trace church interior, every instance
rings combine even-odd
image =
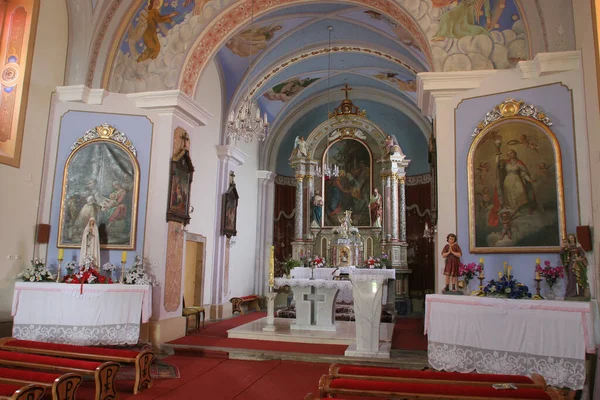
[[[218,381],[208,393],[214,399],[363,398],[499,398],[514,390],[514,398],[594,399],[600,328],[596,222],[600,221],[600,181],[593,173],[600,161],[600,94],[599,1],[589,0],[270,0],[13,0],[0,3],[1,28],[0,181],[0,398],[49,398],[51,387],[63,385],[51,398],[148,398],[185,398]],[[105,393],[95,384],[114,375],[118,383]],[[26,379],[12,377],[11,367],[32,374]],[[298,383],[287,387],[285,375],[298,373]],[[58,377],[50,379],[32,371],[50,371]],[[58,370],[51,358],[67,360]],[[126,390],[119,379],[132,381]]]

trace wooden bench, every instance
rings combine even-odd
[[[36,384],[51,390],[52,400],[76,400],[75,394],[83,379],[81,375],[72,373],[62,374],[64,375],[19,369],[0,368],[0,383],[18,385]]]
[[[364,396],[390,398],[401,398],[405,400],[432,400],[436,399],[489,400],[497,399],[524,400],[534,399],[539,400],[562,400],[566,399],[555,389],[550,387],[547,391],[537,388],[495,389],[492,385],[482,386],[425,383],[424,381],[410,382],[398,382],[364,379],[333,378],[324,374],[319,381],[319,394],[321,398],[335,397],[339,395],[346,396]]]
[[[490,384],[505,383],[511,383],[520,388],[535,388],[546,390],[547,386],[545,379],[541,375],[535,374],[531,377],[518,375],[502,375],[470,373],[448,372],[428,370],[424,371],[414,370],[405,370],[393,368],[361,366],[354,365],[332,364],[329,369],[329,376],[333,378],[364,379],[398,382],[415,382],[422,381],[428,383],[436,384],[480,386],[489,386]]]
[[[260,297],[256,295],[249,295],[251,296],[238,297],[234,297],[230,299],[232,306],[232,315],[236,312],[240,312],[240,314],[245,314],[241,306],[247,302],[248,309],[253,308],[257,311],[260,311],[259,300],[260,302]]]
[[[139,351],[73,345],[21,340],[10,338],[0,339],[0,349],[3,350],[70,358],[77,359],[91,360],[101,362],[109,361],[127,364],[134,364],[136,373],[135,375],[134,394],[137,394],[144,386],[150,388],[152,384],[150,369],[154,356],[153,352],[149,350]]]
[[[25,353],[12,351],[0,350],[0,366],[14,367],[55,372],[74,373],[94,377],[96,391],[95,396],[95,400],[111,400],[116,398],[115,378],[120,366],[118,363],[112,361],[103,363],[94,361],[78,360]]]
[[[45,392],[45,388],[39,385],[26,385],[0,384],[0,399],[5,400],[5,399],[16,400],[38,400],[43,397]]]

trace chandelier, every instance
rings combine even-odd
[[[252,99],[250,88],[251,88],[250,81],[248,84],[248,93],[242,100],[237,111],[231,110],[227,121],[226,132],[226,136],[236,141],[244,140],[246,143],[250,143],[255,138],[259,141],[264,141],[267,137],[269,125],[266,112],[261,119],[261,111],[256,100]],[[254,0],[252,1],[251,16],[250,31],[252,34],[254,15]],[[249,54],[248,75],[250,74],[252,62],[252,54]]]

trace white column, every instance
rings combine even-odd
[[[406,241],[406,183],[405,185],[406,179],[404,175],[399,178],[399,194],[400,200],[399,198],[400,216],[400,240],[404,242]]]
[[[268,291],[268,280],[269,268],[270,248],[273,243],[274,215],[275,185],[274,183],[276,174],[269,171],[259,170],[257,173],[259,189],[258,194],[258,219],[256,229],[257,240],[256,247],[256,261],[254,279],[255,293],[261,296],[265,295]]]
[[[304,175],[300,174],[296,174],[296,185],[295,214],[295,240],[302,240],[303,236],[303,185]]]
[[[392,209],[391,216],[391,229],[392,241],[399,240],[399,235],[398,204],[398,177],[395,173],[391,178],[391,205]]]
[[[227,243],[226,236],[222,235],[221,230],[222,201],[217,201],[217,208],[215,222],[215,230],[214,235],[215,239],[213,264],[211,305],[216,306],[222,305],[225,300],[225,290],[227,276],[225,275],[227,255]],[[216,149],[219,160],[217,172],[217,193],[219,197],[228,190],[229,185],[229,175],[236,167],[244,164],[248,157],[244,152],[231,145],[217,145]]]

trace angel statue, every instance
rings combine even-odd
[[[307,149],[306,142],[303,136],[297,136],[294,143],[294,150],[292,154],[292,157],[307,157],[308,153]]]
[[[137,43],[141,38],[145,47],[144,51],[137,57],[137,62],[142,62],[149,59],[157,59],[161,48],[158,36],[158,30],[166,31],[162,25],[167,23],[172,25],[173,21],[172,18],[178,15],[178,11],[163,15],[159,12],[163,5],[163,0],[148,0],[147,8],[140,13],[138,25],[131,26],[128,32],[128,37],[129,47],[133,57],[137,54]]]
[[[82,237],[81,244],[80,253],[79,257],[80,263],[83,263],[86,258],[90,256],[93,258],[94,268],[98,270],[100,263],[100,250],[99,233],[95,218],[90,218],[87,225],[84,230]]]

